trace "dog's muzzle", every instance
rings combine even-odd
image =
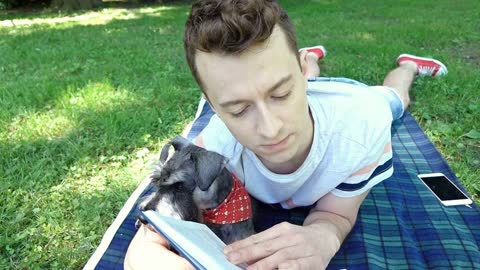
[[[234,181],[232,190],[223,202],[213,209],[206,210],[202,211],[204,222],[219,224],[229,224],[241,222],[250,219],[252,216],[251,200],[247,191],[236,175],[232,174],[233,179]]]

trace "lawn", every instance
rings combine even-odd
[[[99,243],[103,234],[131,193],[147,173],[165,141],[179,132],[193,117],[200,94],[190,74],[183,55],[182,34],[188,10],[188,4],[150,6],[126,9],[113,7],[95,11],[66,14],[43,11],[26,13],[0,14],[0,179],[0,269],[77,269],[82,267]],[[480,24],[478,17],[480,2],[476,0],[454,1],[447,0],[409,1],[290,1],[281,1],[295,24],[300,47],[322,44],[328,49],[328,56],[322,63],[322,75],[351,77],[369,84],[380,84],[387,71],[394,67],[396,56],[405,52],[439,58],[446,64],[450,72],[446,78],[417,80],[412,93],[413,103],[410,110],[427,134],[444,156],[478,204],[480,200]]]

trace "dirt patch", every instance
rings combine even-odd
[[[472,64],[476,66],[480,66],[480,42],[476,43],[470,43],[462,44],[455,48],[452,48],[453,54],[458,57],[463,59]]]

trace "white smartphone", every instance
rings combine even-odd
[[[442,204],[446,206],[463,205],[468,205],[472,204],[472,200],[463,192],[449,179],[442,173],[429,173],[425,174],[419,174],[418,176],[431,192],[440,200]]]

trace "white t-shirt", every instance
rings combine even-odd
[[[376,184],[392,175],[393,171],[392,162],[391,133],[392,112],[388,100],[384,96],[393,94],[376,87],[370,87],[352,80],[338,79],[340,80],[319,80],[308,83],[307,99],[314,122],[314,136],[311,149],[303,165],[291,174],[275,174],[265,167],[252,151],[242,146],[233,136],[217,115],[214,115],[200,135],[206,149],[220,153],[229,159],[228,169],[235,173],[244,184],[251,195],[263,202],[271,204],[279,203],[286,209],[314,204],[320,198],[330,192],[339,197],[352,197],[361,194]]]

